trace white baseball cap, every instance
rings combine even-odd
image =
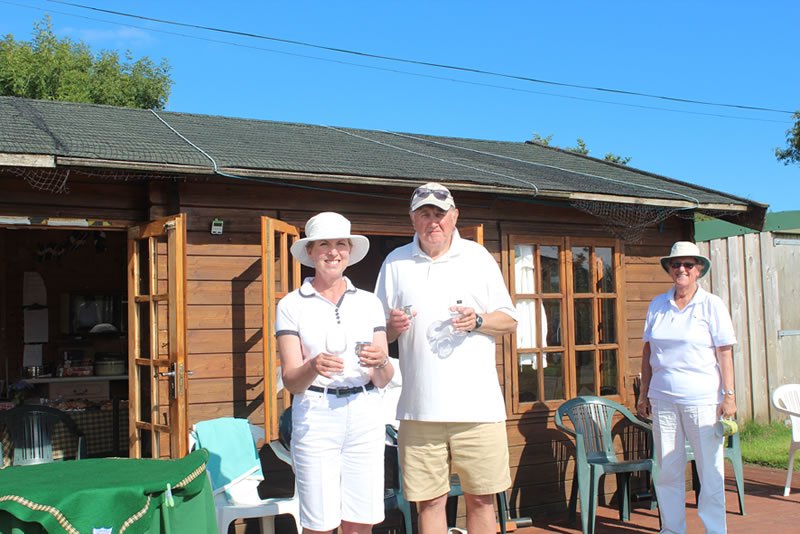
[[[455,207],[453,196],[447,188],[440,184],[431,182],[416,188],[412,195],[410,204],[412,212],[425,205],[433,205],[443,210],[447,211]]]

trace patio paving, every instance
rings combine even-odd
[[[800,532],[800,473],[794,473],[791,495],[783,498],[786,470],[744,465],[745,496],[744,500],[745,516],[739,515],[738,496],[730,463],[726,461],[726,500],[728,532],[732,534],[748,534]],[[616,508],[605,506],[597,507],[596,534],[624,533],[630,534],[641,533],[659,533],[658,511],[634,505],[629,522],[621,522]],[[533,517],[533,526],[516,529],[515,534],[560,533],[572,534],[581,532],[579,515],[574,525],[569,525],[565,514],[558,516]],[[704,529],[697,513],[694,492],[687,492],[687,533],[703,533]]]

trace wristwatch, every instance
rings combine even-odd
[[[474,329],[472,330],[477,330],[481,328],[483,323],[483,319],[480,315],[476,314],[476,325]]]
[[[735,391],[733,390],[723,390],[723,394],[727,396],[735,396]]]

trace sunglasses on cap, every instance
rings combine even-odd
[[[426,187],[418,187],[412,195],[412,203],[415,198],[426,198],[432,195],[438,200],[443,201],[451,196],[449,192],[441,190],[425,188]]]
[[[669,264],[671,268],[676,270],[683,266],[687,271],[692,269],[698,264],[691,262],[673,262]]]

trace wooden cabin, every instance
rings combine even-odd
[[[367,258],[346,272],[358,287],[372,290],[380,264],[389,251],[413,238],[408,212],[412,189],[433,180],[449,186],[460,210],[459,227],[469,231],[495,256],[518,308],[525,310],[518,334],[497,339],[497,371],[506,400],[512,477],[511,503],[516,513],[526,517],[565,508],[572,484],[573,442],[553,425],[554,409],[564,400],[582,394],[603,395],[632,407],[642,348],[641,335],[648,302],[672,284],[657,262],[676,240],[692,239],[693,213],[700,212],[753,228],[761,228],[767,206],[692,184],[535,143],[454,138],[0,97],[0,344],[6,383],[19,380],[34,357],[54,376],[34,380],[42,396],[58,389],[71,350],[88,357],[103,352],[124,352],[128,371],[110,380],[86,376],[81,386],[104,384],[96,396],[127,399],[127,451],[131,456],[178,457],[187,453],[187,428],[196,421],[223,416],[247,417],[275,438],[277,416],[290,399],[276,388],[276,356],[273,323],[275,303],[309,274],[286,252],[311,215],[331,209],[351,219],[354,232],[369,236],[371,247]],[[45,310],[46,339],[35,344],[26,340],[31,301],[25,292],[30,273],[37,273],[46,291]],[[101,300],[100,322],[114,326],[118,346],[111,350],[75,325],[89,294]],[[615,492],[615,481],[608,480],[607,492]]]

